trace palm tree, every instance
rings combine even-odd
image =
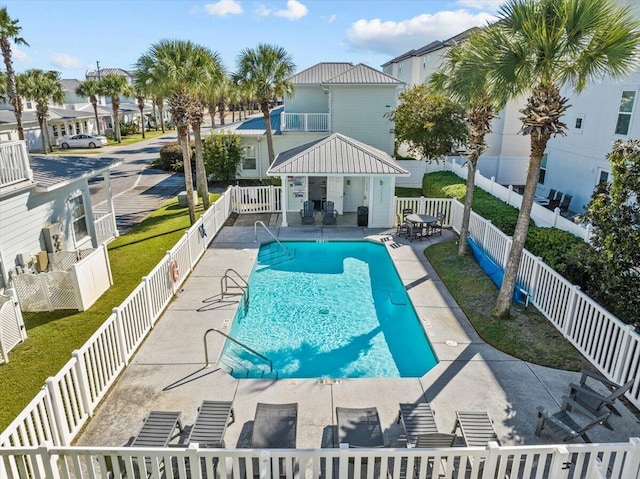
[[[295,71],[295,66],[290,55],[281,47],[265,44],[260,44],[254,49],[244,49],[239,56],[237,72],[243,82],[249,85],[260,105],[264,118],[266,127],[269,161],[270,165],[275,158],[273,144],[269,107],[272,101],[279,97],[293,93],[293,86],[289,79]]]
[[[153,99],[154,106],[158,109],[158,112],[160,116],[160,121],[161,129],[162,133],[165,133],[164,114],[164,97],[160,95],[155,95]],[[156,118],[156,132],[158,123],[157,116]]]
[[[17,90],[21,96],[33,100],[36,104],[36,110],[42,138],[42,149],[46,155],[51,149],[51,144],[48,129],[47,121],[49,117],[49,103],[60,104],[64,102],[64,95],[60,81],[60,73],[56,71],[45,71],[38,69],[30,69],[17,77]]]
[[[111,98],[113,122],[114,138],[118,143],[121,143],[120,127],[119,122],[119,110],[121,102],[120,99],[121,96],[130,94],[130,86],[125,77],[117,75],[107,75],[99,80],[100,93]]]
[[[18,21],[11,18],[8,14],[6,6],[0,9],[0,49],[2,53],[6,70],[6,76],[7,92],[10,102],[14,109],[14,113],[16,118],[18,134],[21,141],[25,139],[22,121],[22,102],[17,92],[16,83],[16,78],[12,63],[11,40],[14,44],[28,46],[28,43],[19,35],[22,28],[18,25]]]
[[[195,223],[195,206],[193,202],[193,182],[191,170],[189,136],[189,127],[192,123],[201,121],[202,103],[201,99],[211,83],[219,80],[222,73],[222,68],[217,59],[217,55],[206,48],[188,41],[174,40],[163,40],[151,46],[147,52],[139,58],[136,64],[136,83],[146,85],[156,92],[167,92],[172,119],[178,130],[183,152],[187,198],[191,223]],[[203,161],[197,161],[196,166],[199,192],[204,202],[208,203],[208,191]]]
[[[479,157],[488,148],[484,137],[492,131],[491,123],[495,116],[494,112],[505,105],[496,105],[488,92],[485,64],[481,52],[481,47],[483,43],[482,31],[471,36],[464,42],[456,45],[448,51],[440,71],[433,75],[431,81],[432,85],[446,93],[465,107],[466,111],[467,140],[466,145],[468,159],[467,164],[467,181],[463,215],[458,245],[458,256],[464,256],[467,249],[467,238],[474,191],[475,176]]]
[[[632,15],[630,8],[620,6],[613,0],[511,0],[498,11],[498,21],[486,29],[483,48],[488,75],[490,94],[501,102],[529,93],[526,105],[523,110],[521,134],[530,136],[531,149],[523,199],[503,280],[494,311],[496,318],[508,317],[513,292],[526,237],[542,159],[549,139],[556,135],[565,135],[566,125],[560,120],[568,107],[566,98],[561,95],[560,88],[566,85],[580,91],[585,89],[589,81],[608,75],[614,78],[628,74],[636,63],[640,39],[640,24]]]
[[[100,94],[100,85],[98,81],[90,79],[82,82],[81,81],[75,91],[76,94],[83,97],[88,97],[94,111],[95,121],[96,122],[97,134],[101,135],[100,124],[98,114],[98,100],[97,98]]]
[[[134,92],[137,103],[138,108],[140,112],[140,122],[142,137],[143,139],[146,138],[145,134],[144,115],[145,99],[146,93],[143,88],[140,87],[140,85],[135,85]]]

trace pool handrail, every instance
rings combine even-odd
[[[211,332],[216,332],[255,355],[264,361],[267,362],[270,368],[270,373],[273,373],[273,365],[272,361],[268,358],[249,347],[216,328],[209,328],[204,334],[205,361],[205,367],[210,367],[210,363],[208,354],[207,335]]]
[[[242,290],[242,294],[244,297],[245,303],[245,307],[248,300],[249,285],[245,279],[235,270],[232,268],[228,268],[225,272],[220,282],[221,290],[221,299],[225,299],[224,298],[225,293],[232,295],[238,295],[234,293],[228,293],[228,280],[231,280],[236,286],[238,288]],[[240,279],[243,284],[241,284],[233,277],[228,274],[232,272]]]
[[[288,248],[284,246],[266,226],[262,221],[259,220],[254,223],[254,242],[257,242],[257,225],[260,224],[267,232],[278,244],[288,255]]]

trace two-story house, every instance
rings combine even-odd
[[[295,89],[293,96],[284,98],[284,105],[271,113],[275,158],[274,164],[269,165],[263,118],[254,118],[231,128],[242,137],[246,152],[238,178],[262,178],[273,175],[282,179],[284,221],[286,225],[286,212],[298,212],[306,200],[312,200],[319,210],[326,201],[332,201],[338,213],[356,212],[359,206],[369,206],[369,226],[391,226],[394,220],[389,198],[393,198],[396,176],[405,176],[409,173],[394,161],[394,126],[386,114],[396,107],[399,90],[404,84],[400,80],[363,64],[337,63],[320,63],[298,73],[290,79]]]

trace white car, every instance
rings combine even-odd
[[[103,136],[95,135],[81,134],[68,137],[63,137],[59,142],[62,149],[75,148],[94,148],[108,145],[107,144],[107,138]]]

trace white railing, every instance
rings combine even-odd
[[[640,466],[640,440],[632,437],[628,443],[608,444],[580,444],[502,447],[492,442],[485,448],[391,449],[341,448],[307,449],[204,449],[195,444],[188,447],[156,448],[123,448],[53,447],[47,446],[0,449],[0,464],[6,464],[6,479],[25,479],[29,477],[55,479],[89,479],[110,477],[117,479],[136,477],[155,479],[166,478],[231,479],[239,477],[298,479],[365,477],[371,479],[414,477],[419,478],[435,477],[512,478],[530,479],[549,478],[557,479],[584,478],[636,479]]]
[[[30,167],[27,148],[24,141],[11,141],[0,143],[0,188],[5,186],[24,181],[31,181],[33,178],[33,173]]]
[[[242,187],[236,186],[230,187],[231,197],[231,207],[234,212],[242,214],[249,213],[273,213],[281,211],[281,202],[282,188],[271,185],[267,186]]]
[[[421,187],[423,175],[439,171],[449,171],[466,180],[467,176],[466,158],[460,157],[448,157],[438,162],[400,160],[400,164],[411,171],[412,175],[419,177],[419,181],[408,183],[404,179],[404,184],[399,182],[401,186]],[[566,231],[582,239],[586,242],[590,241],[592,230],[591,225],[581,225],[569,220],[561,215],[558,207],[553,212],[540,204],[534,203],[532,207],[531,216],[537,226],[552,227]],[[495,177],[486,178],[477,170],[474,182],[476,186],[516,208],[520,209],[523,197],[514,190],[512,186],[505,187],[495,181]]]
[[[72,353],[72,357],[56,376],[48,378],[42,390],[0,436],[0,448],[37,446],[47,442],[55,446],[68,446],[85,423],[157,320],[166,306],[185,280],[231,212],[231,193],[228,189],[197,221],[140,284],[106,320],[102,325],[80,349]],[[4,477],[3,464],[0,460],[0,477]]]
[[[14,347],[26,338],[26,331],[17,299],[13,290],[8,290],[4,294],[0,294],[0,363],[4,363],[9,361],[8,352]]]
[[[281,112],[281,130],[284,131],[309,132],[326,132],[330,131],[330,115],[327,113],[291,113]]]
[[[94,213],[93,217],[94,219],[94,224],[96,239],[98,245],[107,243],[118,236],[114,217],[114,213]]]
[[[416,198],[401,198],[395,197],[395,202],[396,220],[401,217],[403,210],[409,209],[416,214],[422,214],[434,216],[441,214],[443,215],[443,226],[447,227],[451,226],[451,216],[452,212],[451,207],[453,201],[449,198],[443,198],[435,199],[422,197]]]
[[[640,408],[640,336],[632,325],[625,324],[581,291],[579,287],[572,284],[540,259],[524,249],[517,279],[518,283],[528,296],[530,302],[597,368],[612,381],[622,384],[634,378],[634,384],[625,395],[636,407]],[[469,235],[480,248],[493,260],[504,269],[507,262],[512,240],[489,221],[472,212],[469,227]],[[456,232],[460,231],[464,206],[456,200],[451,200],[450,224]],[[410,203],[416,199],[397,199],[398,206]]]

